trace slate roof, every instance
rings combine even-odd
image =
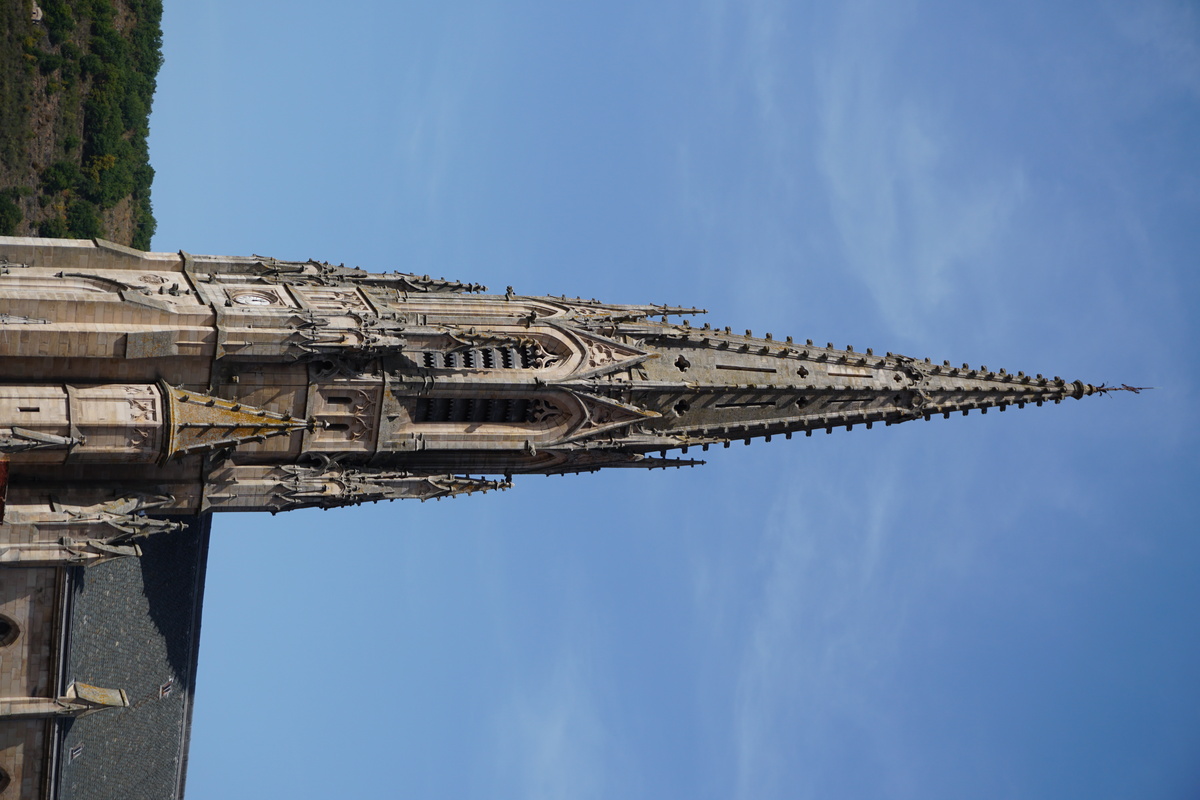
[[[59,800],[160,800],[183,797],[199,640],[201,609],[211,516],[179,518],[189,524],[186,530],[141,539],[143,558],[123,558],[85,569],[74,569],[66,680],[126,690],[130,706],[124,709],[109,709],[62,723],[57,787]],[[171,683],[163,697],[162,686]]]

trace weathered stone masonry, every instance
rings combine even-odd
[[[700,464],[677,456],[738,440],[883,424],[1075,398],[1108,390],[1077,382],[776,338],[690,324],[697,309],[482,292],[481,286],[401,273],[377,274],[321,262],[143,252],[101,241],[0,238],[0,457],[8,461],[0,544],[0,643],[0,712],[0,797],[35,796],[52,785],[46,771],[63,758],[56,720],[129,704],[121,689],[69,682],[58,645],[69,622],[63,599],[78,568],[141,554],[145,536],[179,529],[165,516],[337,506],[405,498],[429,499],[509,487],[514,476]]]

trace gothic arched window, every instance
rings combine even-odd
[[[528,425],[541,423],[561,416],[562,410],[555,404],[539,398],[520,397],[498,398],[454,397],[422,397],[417,400],[413,419],[414,423],[480,423]]]
[[[16,622],[6,615],[0,614],[0,647],[11,645],[20,636],[20,628]]]
[[[463,347],[447,350],[428,350],[420,353],[420,364],[426,368],[456,370],[462,369],[485,370],[520,369],[545,369],[553,366],[563,360],[561,355],[551,352],[539,341],[531,340],[519,343],[499,343],[493,346]]]

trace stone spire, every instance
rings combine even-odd
[[[341,506],[401,498],[428,499],[507,488],[513,475],[697,466],[688,451],[736,441],[907,421],[1077,398],[1110,390],[1075,381],[842,348],[692,325],[689,318],[706,311],[682,306],[610,304],[581,298],[485,294],[478,284],[400,273],[378,274],[312,260],[146,253],[101,242],[0,239],[0,257],[19,265],[0,275],[0,375],[0,452],[10,459],[9,519],[19,520],[34,557],[46,541],[85,540],[117,545],[108,529],[145,531],[146,507],[156,515]]]
[[[571,305],[561,320],[544,323],[587,336],[604,355],[599,364],[592,361],[560,380],[545,380],[544,387],[570,394],[586,408],[586,421],[560,440],[542,445],[542,451],[560,451],[567,462],[554,471],[580,471],[611,466],[680,466],[697,462],[673,462],[646,458],[647,454],[721,444],[802,432],[891,424],[953,413],[1055,402],[1111,390],[1104,387],[981,366],[940,364],[891,353],[858,352],[851,346],[844,348],[763,336],[668,321],[675,314],[698,313],[693,309],[654,309],[663,319],[651,320],[647,307],[605,307]],[[563,303],[562,299],[536,298],[541,303]]]

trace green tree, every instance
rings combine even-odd
[[[89,238],[104,237],[104,232],[98,210],[95,205],[85,200],[75,200],[68,206],[66,222],[72,238]]]
[[[61,160],[53,163],[42,172],[41,179],[42,192],[51,194],[75,188],[80,180],[81,176],[78,166],[71,161]]]
[[[47,238],[69,238],[69,230],[65,219],[55,217],[41,222],[38,227],[38,232],[39,236]]]
[[[40,4],[43,11],[43,23],[47,30],[51,43],[60,44],[73,32],[76,26],[76,21],[67,0],[44,0]]]
[[[20,207],[14,201],[6,192],[4,195],[0,195],[0,235],[13,235],[15,232],[23,217]]]

